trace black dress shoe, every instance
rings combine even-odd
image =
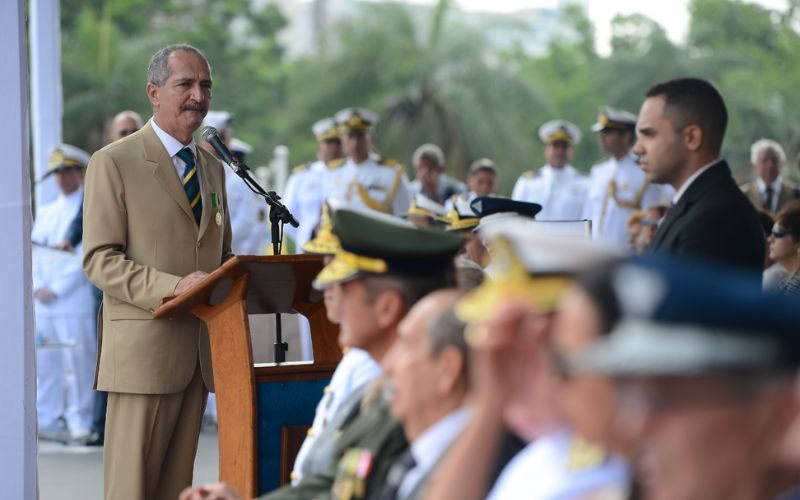
[[[86,440],[85,445],[88,446],[103,446],[104,442],[104,433],[96,432],[92,432]]]

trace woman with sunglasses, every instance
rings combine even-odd
[[[800,257],[800,201],[793,201],[777,214],[772,230],[768,236],[769,254],[770,259],[782,265],[788,271],[788,277],[779,284],[777,289],[780,294],[800,296]]]

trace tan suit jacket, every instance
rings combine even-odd
[[[777,209],[776,213],[781,211],[787,203],[793,200],[800,199],[800,190],[796,184],[790,181],[784,179],[781,185],[780,191],[778,194]],[[742,190],[747,196],[756,208],[764,210],[771,213],[769,209],[764,207],[763,200],[757,182],[754,180],[740,186]]]
[[[203,208],[200,226],[195,223],[187,197],[168,153],[148,122],[141,130],[96,152],[92,157],[87,171],[84,206],[84,268],[90,280],[103,291],[104,299],[98,338],[96,389],[113,392],[147,394],[168,394],[183,390],[189,383],[200,360],[203,379],[209,390],[214,390],[208,335],[203,323],[191,316],[158,320],[152,318],[151,312],[161,304],[163,298],[172,295],[181,278],[197,270],[211,272],[231,256],[231,233],[223,168],[219,161],[202,148],[197,147]],[[212,193],[220,199],[219,208],[212,207]],[[221,224],[217,224],[217,212],[221,218]]]

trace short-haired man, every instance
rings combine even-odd
[[[774,215],[782,209],[788,202],[800,198],[800,189],[796,183],[783,177],[781,172],[786,163],[786,154],[780,143],[770,139],[760,139],[751,145],[751,163],[756,177],[753,181],[743,184],[741,188],[756,207],[764,210]]]
[[[467,184],[468,190],[458,195],[454,195],[447,200],[444,206],[448,212],[461,205],[467,205],[477,197],[488,196],[495,196],[498,180],[499,170],[495,162],[488,158],[481,158],[474,161],[469,167],[467,177]]]
[[[206,329],[198,319],[188,316],[154,320],[151,315],[165,297],[181,295],[232,256],[225,179],[221,164],[214,156],[196,145],[192,137],[207,113],[211,97],[211,69],[201,51],[188,45],[170,45],[158,51],[151,59],[146,90],[154,116],[143,128],[96,152],[88,167],[85,198],[84,267],[90,279],[104,294],[96,389],[109,391],[104,458],[105,498],[117,500],[174,499],[182,489],[191,484],[194,460],[206,397],[213,384],[209,342]]]
[[[615,412],[617,437],[630,445],[637,464],[644,497],[653,500],[743,500],[776,498],[796,481],[796,474],[780,476],[781,444],[789,430],[796,410],[795,382],[800,361],[800,338],[797,334],[800,311],[790,299],[761,294],[758,277],[715,268],[707,263],[657,262],[627,262],[614,271],[609,281],[623,314],[609,336],[573,361],[574,372],[606,374],[615,378],[618,389]]]
[[[544,145],[546,164],[536,171],[529,171],[522,174],[515,184],[511,198],[516,200],[535,203],[542,205],[542,211],[537,215],[538,220],[553,221],[580,220],[583,214],[588,188],[588,179],[570,164],[574,153],[574,146],[580,142],[581,134],[577,126],[565,120],[552,120],[542,125],[538,130],[539,137]]]
[[[591,130],[598,133],[602,148],[609,156],[591,168],[589,194],[582,218],[592,221],[593,238],[622,249],[630,249],[627,222],[634,211],[641,210],[654,204],[668,203],[670,194],[662,186],[650,183],[647,179],[631,149],[636,139],[635,132],[636,116],[626,111],[605,106],[601,111],[597,122]]]
[[[415,180],[410,183],[410,192],[415,195],[420,194],[439,204],[443,204],[453,196],[464,193],[467,189],[464,184],[450,177],[445,173],[446,165],[444,153],[440,147],[434,144],[427,143],[417,147],[412,156],[412,162],[416,175]]]
[[[140,115],[134,111],[128,110],[124,110],[114,116],[110,123],[108,133],[108,138],[109,142],[113,142],[129,135],[141,129],[143,125],[143,121]]]
[[[338,177],[340,169],[344,164],[342,157],[342,146],[337,125],[333,118],[324,118],[314,123],[311,128],[317,143],[317,161],[300,165],[294,168],[287,181],[283,196],[286,207],[294,214],[299,223],[299,227],[285,226],[286,235],[291,237],[295,243],[296,253],[300,253],[303,247],[311,238],[320,221],[323,202],[327,197],[324,191],[328,182],[333,183],[333,178]]]
[[[727,110],[720,94],[709,82],[694,78],[684,78],[658,84],[649,89],[639,115],[637,127],[639,136],[633,151],[640,157],[640,164],[651,182],[671,185],[676,191],[669,211],[658,227],[651,244],[651,250],[726,262],[760,272],[764,265],[765,238],[755,209],[733,180],[728,163],[719,157],[728,119]]]

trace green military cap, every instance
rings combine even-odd
[[[72,145],[64,144],[57,144],[51,149],[49,157],[48,171],[44,175],[41,180],[43,180],[53,174],[69,168],[85,169],[88,164],[91,156],[85,151]]]
[[[579,128],[571,122],[564,120],[551,120],[542,125],[539,129],[539,136],[543,143],[548,144],[555,142],[565,142],[571,145],[575,145],[579,143],[582,136]]]
[[[456,313],[463,321],[479,323],[488,318],[491,312],[510,299],[520,300],[543,312],[552,311],[568,288],[572,285],[574,275],[616,258],[620,255],[616,249],[595,244],[579,238],[554,233],[547,229],[533,225],[528,217],[509,216],[500,224],[493,224],[479,230],[480,236],[489,242],[491,278],[465,297],[457,304]]]
[[[637,116],[627,111],[615,109],[607,106],[601,109],[598,118],[598,122],[591,127],[591,132],[599,132],[605,130],[619,130],[634,129],[637,121]]]
[[[363,108],[355,107],[343,109],[336,113],[335,118],[340,133],[360,132],[365,133],[369,132],[378,122],[378,116],[373,112]]]
[[[424,276],[452,270],[454,257],[464,241],[459,236],[434,229],[419,228],[399,218],[371,211],[342,208],[333,211],[332,217],[334,230],[341,247],[332,260],[319,274],[313,284],[319,289],[338,283],[346,282],[364,275],[391,275],[403,277]]]
[[[312,126],[312,130],[318,142],[339,139],[339,132],[335,118],[324,118],[316,122]]]

